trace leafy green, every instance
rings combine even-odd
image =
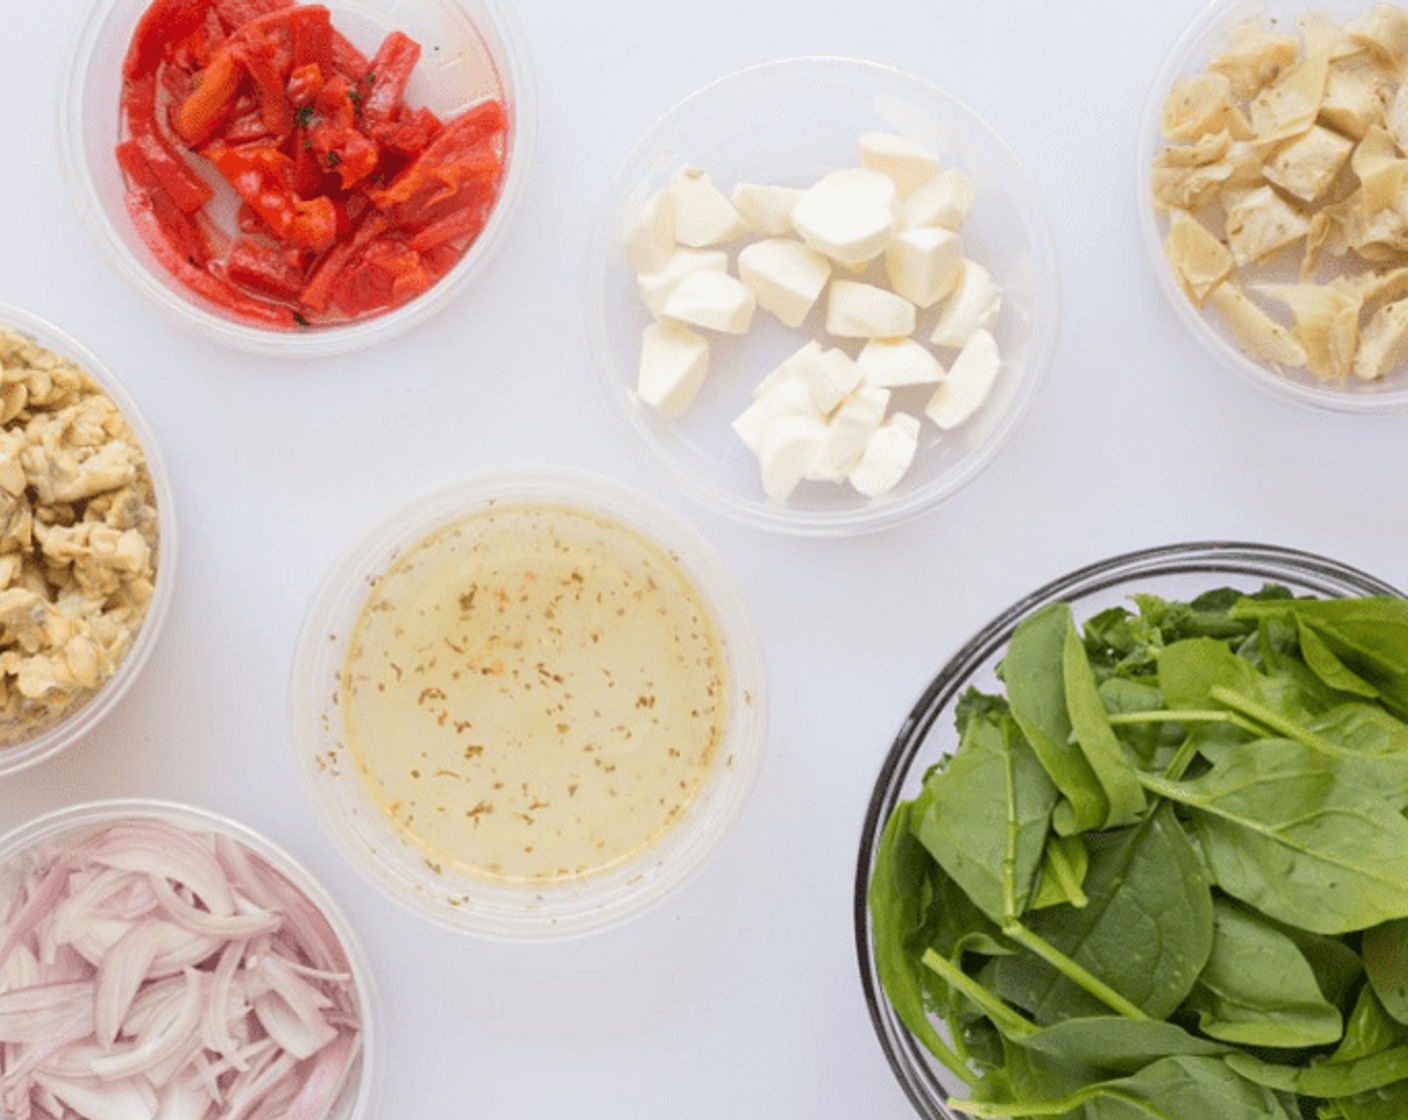
[[[954,1106],[976,1117],[1055,1117],[1071,1120],[1263,1119],[1403,1120],[1408,1104],[1408,602],[1390,598],[1306,600],[1272,584],[1252,595],[1220,587],[1185,603],[1143,594],[1078,624],[1067,603],[1043,607],[1018,624],[1000,665],[1001,694],[965,693],[957,708],[957,750],[927,772],[919,795],[895,809],[880,842],[869,890],[877,967],[888,998],[907,1027],[968,1087]]]

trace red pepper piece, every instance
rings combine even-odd
[[[286,89],[286,77],[291,54],[280,32],[287,29],[263,26],[256,31],[241,38],[238,55],[254,85],[264,125],[270,135],[280,139],[287,137],[294,130],[294,110]]]
[[[290,308],[276,306],[251,298],[193,262],[172,242],[157,216],[151,196],[142,191],[130,191],[124,196],[128,212],[140,237],[164,269],[173,275],[175,279],[216,306],[231,311],[242,320],[291,330],[297,323]]]
[[[263,142],[235,147],[215,143],[204,151],[220,172],[266,224],[275,237],[298,247],[320,252],[334,243],[337,231],[336,211],[331,199],[321,196],[304,200],[291,190],[292,164],[291,158],[271,143]]]
[[[210,6],[210,0],[154,0],[140,18],[130,41],[123,65],[123,76],[129,79],[139,78],[154,72],[170,44],[188,37],[200,27]]]
[[[406,87],[421,53],[420,45],[398,30],[394,30],[385,36],[370,62],[367,76],[369,91],[364,95],[362,108],[365,116],[371,120],[388,121],[396,117],[402,107]]]
[[[404,242],[390,238],[381,238],[369,242],[340,273],[334,291],[335,303],[349,316],[361,315],[371,311],[386,310],[400,305],[426,289],[436,280],[418,253]]]
[[[149,177],[161,186],[181,210],[188,213],[196,211],[212,197],[213,191],[167,139],[156,121],[156,76],[150,74],[124,84],[121,104],[130,135],[129,148],[125,155],[119,150],[125,171],[143,186],[151,186],[144,179]],[[139,155],[141,166],[135,164]]]
[[[315,266],[300,297],[300,302],[309,310],[320,315],[326,313],[332,304],[334,288],[341,273],[366,244],[383,234],[389,226],[385,218],[374,210],[364,216],[350,236],[334,245]]]
[[[302,254],[277,248],[262,241],[246,237],[238,239],[232,246],[224,267],[225,276],[233,283],[285,302],[296,302],[306,280]]]
[[[189,146],[198,147],[214,136],[231,114],[246,72],[235,51],[228,44],[212,57],[209,64],[201,71],[194,89],[174,110],[171,117],[172,128]]]
[[[333,30],[329,10],[321,5],[307,5],[300,8],[300,18],[294,21],[291,28],[293,63],[295,69],[315,64],[324,76],[332,75],[334,64],[332,45]]]
[[[420,153],[442,127],[440,120],[431,110],[423,106],[413,111],[405,108],[393,120],[363,120],[362,129],[386,149],[401,156],[413,156]]]
[[[442,246],[459,245],[461,253],[481,232],[486,224],[492,198],[487,196],[481,205],[465,204],[446,215],[420,228],[409,238],[409,245],[423,253]]]
[[[430,142],[385,190],[371,192],[372,201],[383,210],[396,209],[396,224],[417,226],[441,216],[431,211],[435,204],[456,195],[465,182],[496,181],[502,166],[500,148],[507,121],[500,102],[490,99],[446,123]]]
[[[312,118],[307,134],[312,150],[322,157],[325,168],[338,172],[344,192],[363,180],[375,170],[379,162],[380,153],[377,144],[357,128],[358,115],[346,80],[339,75],[327,82],[314,102]]]
[[[295,0],[214,0],[214,8],[229,32],[233,31],[257,18],[294,6]]]

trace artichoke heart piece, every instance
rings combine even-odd
[[[1265,260],[1281,249],[1303,238],[1309,229],[1309,219],[1284,199],[1271,186],[1266,185],[1244,193],[1228,204],[1225,233],[1237,266]]]
[[[1398,365],[1408,354],[1408,299],[1402,299],[1382,305],[1371,317],[1362,330],[1360,345],[1353,364],[1353,374],[1364,381],[1379,380]]]
[[[1359,317],[1364,301],[1348,289],[1313,283],[1259,285],[1253,290],[1285,305],[1294,319],[1294,332],[1305,351],[1309,370],[1323,380],[1341,382],[1350,376],[1359,341]]]
[[[1288,328],[1278,322],[1252,300],[1235,281],[1228,280],[1217,286],[1209,296],[1208,305],[1218,312],[1238,345],[1251,356],[1266,362],[1275,368],[1304,366],[1308,362],[1305,349]]]
[[[1223,75],[1215,73],[1204,73],[1182,77],[1174,82],[1163,105],[1161,121],[1165,138],[1177,141],[1191,141],[1207,134],[1219,132],[1229,128],[1235,108],[1228,79]]]
[[[1362,207],[1367,215],[1393,205],[1403,189],[1408,169],[1408,163],[1393,135],[1384,128],[1375,126],[1370,129],[1354,148],[1349,160],[1351,168],[1359,180]]]
[[[1350,158],[1355,145],[1349,138],[1321,125],[1314,125],[1306,132],[1279,149],[1265,165],[1264,174],[1267,180],[1304,202],[1314,202],[1326,193]]]
[[[1348,21],[1345,26],[1346,34],[1353,43],[1370,51],[1385,68],[1396,74],[1401,72],[1408,58],[1408,14],[1395,5],[1383,3]]]
[[[1378,66],[1366,65],[1358,59],[1333,65],[1328,72],[1325,95],[1321,104],[1318,118],[1321,123],[1354,140],[1362,139],[1371,127],[1384,125],[1395,89]]]
[[[1325,96],[1330,63],[1330,50],[1327,43],[1319,49],[1307,52],[1303,58],[1284,72],[1253,99],[1249,109],[1250,122],[1256,138],[1263,141],[1284,140],[1300,135],[1314,124]]]
[[[1230,29],[1225,47],[1210,60],[1209,68],[1226,76],[1234,96],[1249,101],[1293,64],[1299,52],[1299,42],[1295,36],[1271,32],[1263,22],[1247,21]]]
[[[1234,263],[1231,251],[1195,217],[1185,210],[1173,210],[1170,216],[1169,231],[1164,244],[1164,252],[1175,275],[1187,296],[1198,306],[1202,306],[1214,288],[1232,274]]]

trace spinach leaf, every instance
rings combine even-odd
[[[1371,986],[1362,987],[1347,1021],[1344,1037],[1340,1045],[1327,1061],[1343,1063],[1386,1050],[1408,1039],[1408,1029],[1388,1015]]]
[[[1065,640],[1062,652],[1062,672],[1067,710],[1073,735],[1101,786],[1108,806],[1103,826],[1109,828],[1135,823],[1146,809],[1146,798],[1131,760],[1109,722],[1083,642],[1067,607]]]
[[[1215,929],[1212,950],[1188,1004],[1199,1013],[1199,1028],[1214,1039],[1250,1046],[1296,1048],[1326,1045],[1340,1041],[1344,1027],[1340,1011],[1326,1000],[1310,964],[1292,940],[1255,912],[1220,898],[1213,903]]]
[[[1022,1046],[1051,1056],[1117,1073],[1133,1073],[1150,1062],[1167,1056],[1218,1056],[1230,1050],[1226,1045],[1196,1036],[1176,1024],[1163,1020],[1134,1020],[1117,1015],[1067,1019],[1031,1033],[1021,1040]]]
[[[1059,906],[1027,914],[1026,924],[1030,931],[1091,973],[1151,1018],[1167,1018],[1187,996],[1211,951],[1213,935],[1212,895],[1196,850],[1166,804],[1152,811],[1140,824],[1116,831],[1086,834],[1091,860],[1084,887],[1089,903],[1084,907]],[[1049,1024],[1071,1016],[1104,1015],[1106,1006],[1042,957],[1023,953],[996,962],[995,974],[1001,995],[1026,1010],[1040,1023]]]
[[[1059,832],[1068,833],[1101,827],[1105,821],[1110,806],[1091,763],[1073,740],[1073,730],[1065,696],[1063,666],[1066,637],[1072,623],[1069,604],[1054,603],[1031,614],[1016,627],[999,670],[1006,687],[1012,714],[1063,798],[1053,819]]]
[[[1048,838],[1035,891],[1028,908],[1034,910],[1064,903],[1083,908],[1089,901],[1082,888],[1089,865],[1089,853],[1080,835],[1054,836]]]
[[[1365,932],[1362,944],[1365,971],[1371,986],[1386,1012],[1400,1023],[1408,1025],[1408,917],[1382,924]]]
[[[1279,1091],[1317,1098],[1332,1099],[1380,1091],[1408,1081],[1408,1045],[1400,1045],[1346,1062],[1324,1062],[1303,1066],[1268,1062],[1248,1052],[1236,1051],[1227,1055],[1224,1060],[1240,1075],[1256,1083]]]
[[[1408,864],[1408,820],[1385,801],[1369,796],[1339,759],[1286,740],[1264,740],[1222,762],[1202,777],[1178,782],[1145,773],[1141,778],[1148,789],[1191,809],[1202,847],[1217,883],[1226,892],[1277,919],[1314,932],[1333,935],[1363,929],[1389,919],[1408,916],[1408,877],[1401,872]]]
[[[1016,916],[1026,907],[1042,858],[1056,790],[1010,716],[991,713],[969,719],[959,746],[946,767],[927,779],[922,812],[913,820],[913,832],[935,860],[985,914],[999,924]]]

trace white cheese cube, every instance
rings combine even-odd
[[[831,282],[828,292],[826,320],[826,330],[833,336],[851,338],[891,338],[907,336],[915,329],[916,307],[904,298],[886,289],[859,281],[838,279]]]
[[[667,189],[660,189],[650,196],[628,225],[625,238],[625,251],[628,264],[635,273],[654,273],[664,269],[675,249],[673,194]]]
[[[742,182],[735,185],[731,193],[731,203],[755,231],[765,236],[782,236],[793,232],[792,210],[802,193],[801,189],[777,185]]]
[[[859,140],[862,166],[888,175],[895,181],[901,198],[906,198],[940,171],[938,155],[912,139],[901,135],[876,131],[863,134]]]
[[[831,263],[825,255],[793,239],[767,238],[748,245],[739,252],[737,262],[739,278],[755,292],[758,306],[771,313],[788,327],[799,327],[822,292],[831,273]]]
[[[765,493],[774,501],[785,501],[801,481],[810,476],[812,465],[825,439],[827,426],[824,420],[814,415],[788,415],[779,418],[765,429],[759,441],[757,454]]]
[[[962,349],[977,331],[992,331],[996,324],[1001,305],[1001,291],[985,267],[970,259],[965,259],[958,285],[943,301],[929,340],[937,345],[957,349]]]
[[[891,491],[907,472],[917,452],[920,424],[918,417],[902,412],[896,412],[887,419],[870,438],[858,462],[848,474],[848,480],[858,492],[868,497],[879,497]]]
[[[871,339],[863,346],[856,360],[863,384],[876,387],[893,388],[935,383],[943,379],[945,372],[940,362],[928,348],[914,339],[900,338],[896,339]]]
[[[729,273],[704,268],[694,270],[681,279],[663,302],[662,315],[667,318],[712,330],[733,334],[746,334],[756,307],[756,297],[751,289]]]
[[[683,325],[668,323],[653,323],[644,327],[637,387],[639,397],[666,417],[676,418],[682,415],[694,401],[705,378],[708,364],[708,344],[705,337]]]
[[[843,480],[859,460],[869,440],[884,421],[890,398],[889,390],[861,385],[843,401],[826,423],[825,438],[813,458],[809,477],[834,481]]]
[[[955,168],[947,168],[939,172],[930,180],[918,188],[905,200],[903,210],[903,228],[935,226],[956,231],[962,228],[976,199],[976,186],[963,172]]]
[[[900,209],[897,187],[888,175],[865,168],[846,168],[829,173],[802,192],[792,211],[792,226],[807,244],[845,266],[858,268],[881,254],[898,224]]]
[[[731,426],[742,442],[757,455],[766,432],[780,420],[790,417],[811,417],[824,423],[824,418],[817,409],[807,385],[798,377],[785,377],[770,382],[765,390],[754,397],[750,404],[732,422]]]
[[[748,223],[713,182],[707,172],[686,166],[674,176],[669,184],[674,212],[675,239],[683,245],[698,248],[734,240],[749,231]]]
[[[673,252],[663,267],[656,271],[640,274],[637,278],[638,287],[643,301],[652,314],[658,317],[662,315],[665,302],[684,277],[697,270],[706,269],[722,273],[728,270],[728,256],[721,250],[680,247]]]
[[[895,292],[921,308],[930,308],[957,286],[963,267],[963,248],[959,234],[941,227],[922,227],[900,231],[893,236],[885,252],[885,266],[890,285]]]
[[[971,417],[987,398],[1002,364],[997,344],[991,333],[981,330],[975,333],[956,358],[946,378],[936,388],[925,408],[926,415],[943,430],[952,429]]]

